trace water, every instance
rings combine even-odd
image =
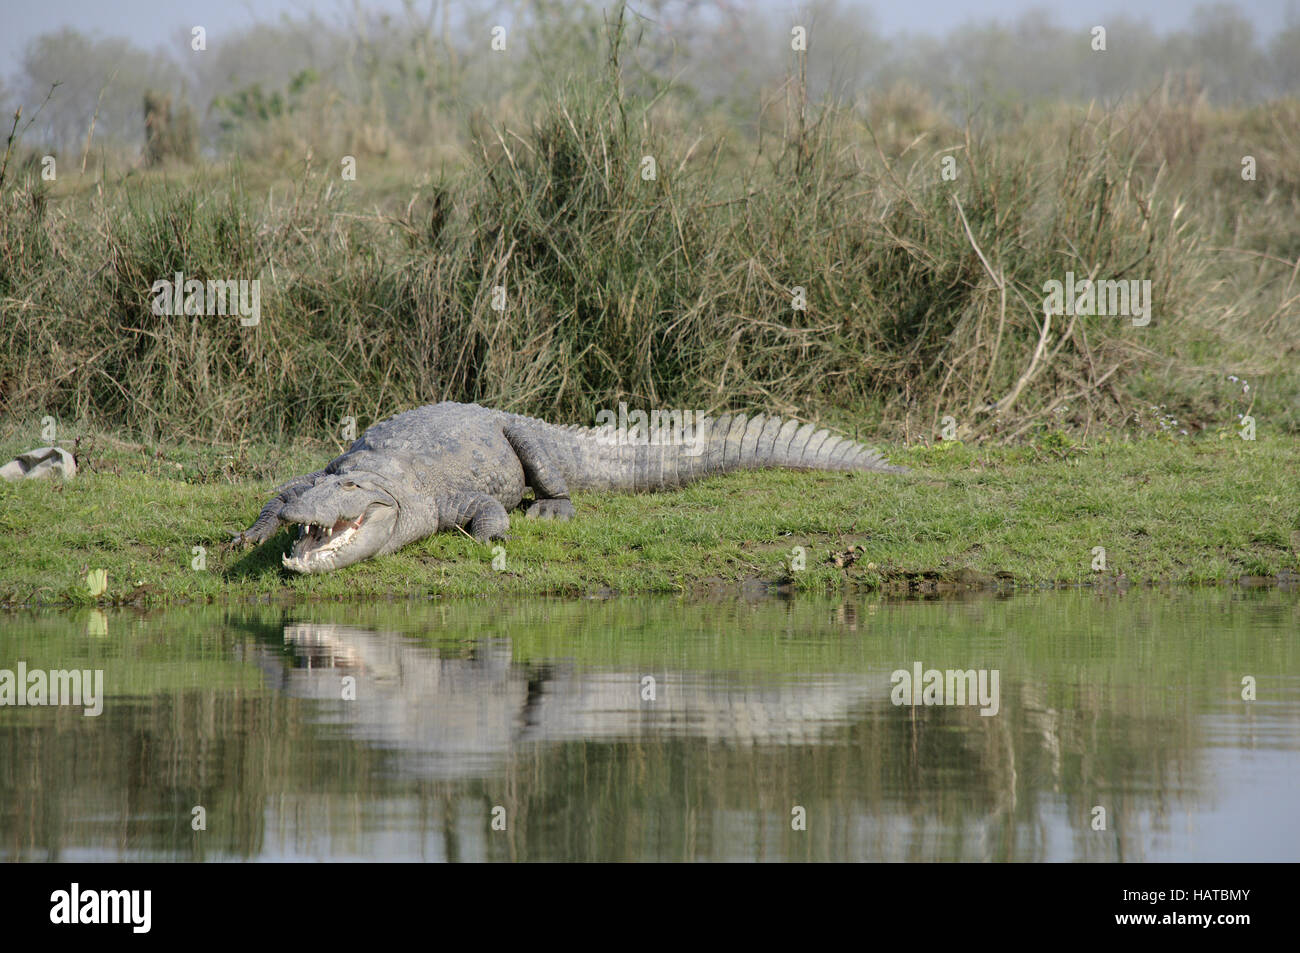
[[[1300,601],[1294,592],[1211,589],[1114,595],[1074,592],[932,601],[734,601],[704,604],[662,599],[228,608],[0,615],[0,669],[103,669],[105,699],[97,718],[73,707],[0,707],[0,858],[8,860],[1029,860],[1033,861],[1296,860],[1300,854],[1295,792],[1300,789]],[[998,713],[982,716],[979,705],[895,705],[891,672],[923,668],[998,671]],[[1244,677],[1255,679],[1257,700],[1242,700]],[[1105,809],[1105,830],[1092,829],[1097,807]],[[207,830],[195,831],[195,807],[202,807]]]

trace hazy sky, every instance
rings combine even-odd
[[[282,14],[300,14],[313,11],[328,19],[344,21],[353,4],[349,0],[111,0],[0,0],[0,74],[12,74],[26,43],[38,34],[68,26],[103,35],[127,35],[147,49],[176,41],[178,28],[204,25],[210,37],[224,29],[243,27],[250,21],[279,19]],[[861,3],[841,0],[844,7],[866,7],[872,10],[878,28],[887,35],[903,31],[942,33],[965,21],[1012,20],[1029,9],[1046,9],[1062,26],[1089,26],[1105,22],[1105,13],[1117,12],[1146,21],[1159,30],[1186,26],[1196,2],[1185,0],[1013,0],[916,0]],[[1255,23],[1257,37],[1273,34],[1292,16],[1300,14],[1298,0],[1241,0],[1235,5]],[[402,11],[401,0],[362,0],[366,9]],[[753,6],[777,12],[798,9],[798,4],[766,1]],[[427,0],[417,0],[417,8],[427,9]]]

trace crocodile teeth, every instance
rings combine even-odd
[[[364,514],[353,521],[341,518],[328,528],[318,524],[303,524],[291,551],[282,557],[282,562],[285,567],[301,572],[309,571],[310,567],[321,562],[332,562],[337,551],[349,543],[364,522]]]

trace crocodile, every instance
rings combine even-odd
[[[282,565],[298,573],[329,572],[374,556],[388,554],[436,532],[460,528],[480,542],[503,539],[508,528],[508,511],[521,505],[527,487],[535,497],[524,513],[529,518],[571,519],[574,514],[570,493],[594,490],[644,492],[677,488],[704,477],[739,469],[776,467],[801,470],[905,472],[907,468],[889,465],[878,452],[809,423],[762,414],[698,418],[689,440],[659,438],[650,443],[636,428],[562,426],[473,404],[443,402],[406,411],[369,427],[344,453],[322,469],[280,485],[253,525],[233,538],[238,545],[266,543],[283,524],[299,526],[299,533]]]

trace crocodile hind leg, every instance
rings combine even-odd
[[[495,498],[487,494],[461,493],[439,503],[440,528],[464,527],[478,542],[505,538],[509,520],[504,506]]]
[[[294,479],[278,488],[273,497],[265,506],[252,526],[233,537],[231,542],[235,545],[259,544],[265,542],[279,529],[282,524],[279,514],[285,506],[312,486],[319,477],[327,472],[323,469]]]
[[[529,518],[571,519],[575,513],[563,475],[555,463],[544,438],[524,427],[514,426],[505,429],[505,435],[523,466],[527,485],[533,489],[536,499],[527,509],[525,515]]]

